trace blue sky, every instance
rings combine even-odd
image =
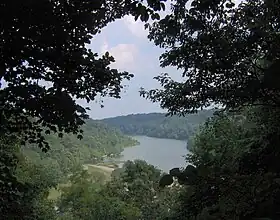
[[[147,39],[147,32],[144,28],[144,24],[140,21],[135,22],[133,17],[127,16],[122,19],[114,22],[105,27],[99,35],[94,36],[91,43],[88,47],[102,55],[107,51],[114,56],[116,61],[111,67],[127,71],[134,74],[135,77],[129,81],[124,81],[123,84],[128,85],[121,95],[122,99],[103,98],[104,103],[104,108],[100,108],[98,101],[89,103],[79,100],[78,103],[86,107],[90,107],[89,116],[94,119],[110,117],[135,113],[164,112],[164,110],[160,108],[158,103],[153,103],[139,96],[139,90],[141,86],[147,89],[158,88],[159,84],[152,78],[163,72],[167,72],[174,80],[181,80],[181,74],[175,68],[167,68],[163,69],[159,67],[159,57],[163,50],[157,47]],[[162,13],[162,15],[169,13],[170,0],[167,0],[168,4],[167,11]],[[243,0],[235,0],[237,4]]]
[[[126,17],[110,24],[98,35],[94,37],[94,38],[89,46],[92,50],[102,54],[107,51],[116,58],[116,62],[111,66],[120,70],[125,70],[134,74],[134,78],[132,80],[123,82],[127,87],[121,95],[122,99],[104,98],[104,108],[100,108],[98,103],[93,102],[88,104],[81,102],[84,106],[88,106],[92,109],[89,112],[91,118],[101,118],[134,113],[163,112],[158,103],[153,103],[139,96],[139,89],[142,87],[149,89],[158,87],[159,85],[153,77],[163,72],[168,72],[176,78],[181,75],[176,70],[168,68],[166,69],[159,68],[159,56],[163,51],[147,39],[147,33],[144,29],[144,23],[139,21],[135,22],[133,17],[127,15]]]
[[[159,84],[152,78],[163,72],[167,72],[174,80],[181,80],[181,74],[175,68],[167,68],[163,69],[159,67],[159,57],[163,50],[157,47],[147,39],[147,33],[144,29],[144,24],[140,21],[135,22],[133,17],[127,15],[126,17],[110,24],[97,36],[93,39],[89,47],[95,51],[101,53],[108,51],[115,57],[116,63],[112,66],[120,70],[125,70],[134,74],[135,76],[130,82],[124,82],[128,87],[122,95],[122,99],[115,99],[105,98],[104,103],[105,107],[101,109],[99,104],[95,103],[86,104],[91,108],[89,115],[93,118],[102,118],[135,113],[164,112],[165,111],[160,108],[158,103],[152,103],[139,96],[139,88],[142,87],[149,89],[154,88],[158,88]],[[167,10],[161,14],[162,16],[170,11],[170,0],[167,0]],[[233,1],[238,5],[242,0]],[[187,3],[190,5],[191,1]]]
[[[123,82],[126,87],[121,95],[122,99],[104,98],[103,99],[104,108],[101,108],[97,98],[96,102],[87,103],[82,100],[76,101],[84,107],[90,107],[91,110],[88,112],[91,118],[96,119],[121,115],[125,115],[135,113],[164,112],[157,103],[153,103],[139,96],[140,87],[147,89],[157,88],[160,85],[152,78],[163,72],[171,72],[167,69],[163,69],[159,67],[159,57],[163,50],[157,47],[147,39],[147,32],[144,28],[144,24],[140,21],[135,22],[134,18],[131,16],[127,16],[122,19],[111,23],[103,29],[101,33],[95,36],[88,47],[101,55],[108,51],[112,55],[113,55],[116,61],[111,67],[123,71],[127,71],[134,74],[134,78],[132,80]],[[0,87],[5,87],[6,85],[3,79],[1,80]],[[39,83],[46,85],[49,84],[43,81]],[[175,75],[180,76],[180,74]]]

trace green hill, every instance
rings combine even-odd
[[[205,122],[207,118],[211,117],[215,110],[204,110],[194,114],[189,114],[184,117],[174,116],[165,117],[167,116],[163,113],[134,114],[124,116],[120,116],[111,118],[107,118],[100,121],[116,128],[120,129],[124,134],[133,135],[143,135],[152,137],[185,140],[192,136],[200,124]]]
[[[104,155],[113,156],[117,156],[122,152],[123,148],[137,144],[137,141],[123,134],[115,128],[113,128],[101,122],[99,122],[89,119],[82,128],[84,132],[83,135],[83,139],[79,140],[76,136],[68,134],[64,134],[63,138],[60,138],[56,135],[47,135],[46,138],[50,145],[50,149],[47,153],[43,153],[37,146],[31,145],[24,147],[23,150],[24,155],[33,160],[36,164],[44,163],[48,163],[56,166],[63,173],[69,173],[75,166],[88,163],[92,164],[100,162]]]

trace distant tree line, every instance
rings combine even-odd
[[[134,114],[125,116],[120,116],[111,118],[107,118],[100,121],[119,129],[125,134],[132,135],[142,135],[159,138],[165,138],[182,140],[186,140],[190,138],[198,130],[199,126],[205,122],[207,118],[211,117],[215,110],[203,110],[195,114],[187,115],[185,117],[171,116],[167,116],[163,113]]]

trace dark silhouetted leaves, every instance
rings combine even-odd
[[[169,173],[170,175],[176,177],[180,175],[181,173],[180,168],[174,168],[170,170]]]
[[[173,182],[173,177],[171,175],[167,174],[165,176],[164,174],[161,178],[159,182],[159,186],[162,187],[166,187],[164,186],[171,185]]]
[[[78,135],[77,138],[81,140],[83,137],[82,135]]]
[[[171,14],[150,25],[149,39],[166,50],[160,57],[162,67],[172,66],[178,68],[183,74],[184,80],[177,81],[165,74],[154,78],[161,84],[161,88],[146,91],[142,90],[141,95],[155,102],[160,102],[161,107],[167,109],[170,114],[183,114],[193,112],[201,108],[209,107],[213,104],[222,105],[228,108],[233,109],[246,105],[257,105],[261,104],[272,106],[280,106],[279,96],[280,90],[280,77],[274,77],[270,82],[264,83],[263,79],[268,78],[266,72],[270,72],[274,69],[268,69],[265,63],[275,63],[280,59],[279,50],[280,37],[279,32],[279,12],[280,4],[279,0],[264,1],[260,0],[250,1],[245,0],[235,8],[232,0],[193,0],[189,8],[189,1],[173,1],[174,6]],[[264,60],[263,65],[258,62]]]
[[[184,171],[183,171],[186,176],[195,176],[197,173],[197,171],[195,167],[191,165],[188,165],[185,169]]]
[[[62,138],[63,137],[63,133],[59,132],[61,133],[58,133],[58,137]]]
[[[142,21],[147,21],[152,14],[154,20],[159,18],[155,11],[160,11],[161,0],[150,0],[144,6],[144,2],[135,0],[107,0],[89,1],[85,0],[75,1],[46,0],[38,1],[14,1],[2,0],[0,10],[0,52],[1,62],[0,81],[5,80],[5,87],[1,87],[0,98],[1,133],[9,132],[18,134],[21,138],[30,142],[43,143],[43,127],[55,132],[75,133],[88,117],[86,110],[90,110],[76,103],[75,99],[84,99],[89,102],[95,100],[96,96],[120,98],[120,93],[123,87],[122,81],[130,79],[133,75],[126,72],[121,72],[108,66],[115,60],[107,51],[102,57],[85,46],[90,43],[94,35],[98,34],[107,24],[121,18],[126,15],[140,16]]]

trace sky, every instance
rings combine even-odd
[[[96,102],[87,103],[82,101],[78,101],[81,105],[90,107],[89,116],[94,119],[110,117],[138,113],[161,112],[166,112],[160,108],[158,103],[154,103],[139,96],[140,87],[144,87],[146,89],[158,88],[159,86],[158,82],[152,78],[163,72],[167,72],[175,78],[180,77],[180,73],[173,69],[169,68],[160,68],[159,63],[159,57],[163,50],[156,46],[147,39],[147,32],[144,28],[144,24],[140,21],[135,22],[133,16],[127,16],[110,24],[104,28],[100,34],[95,36],[88,47],[102,55],[107,51],[112,55],[113,55],[116,61],[112,66],[114,68],[127,71],[134,74],[134,78],[129,81],[124,81],[123,84],[127,86],[121,94],[121,99],[103,98],[104,103],[104,108],[100,108],[100,104]]]
[[[127,16],[122,19],[114,22],[105,27],[99,35],[96,35],[89,46],[92,50],[102,54],[107,51],[114,56],[116,61],[112,67],[116,68],[120,70],[124,70],[134,74],[134,78],[132,80],[124,82],[128,87],[122,93],[120,99],[107,98],[103,99],[104,108],[100,108],[100,104],[93,102],[88,104],[84,102],[79,102],[81,105],[90,107],[91,111],[88,112],[91,118],[95,119],[138,113],[163,112],[167,111],[160,108],[158,103],[153,103],[139,96],[139,91],[140,87],[144,87],[146,89],[159,88],[159,84],[152,78],[166,71],[174,80],[181,80],[181,74],[174,68],[169,67],[164,69],[160,68],[159,63],[159,56],[164,51],[155,45],[147,39],[147,32],[144,28],[144,24],[140,21],[135,22],[133,16]],[[167,0],[167,4],[166,11],[160,14],[163,16],[170,12],[170,0]],[[235,0],[237,6],[243,0]]]
[[[170,68],[164,69],[160,68],[159,63],[159,57],[163,50],[155,46],[147,37],[148,32],[144,28],[144,23],[140,21],[135,21],[133,16],[127,16],[109,24],[104,28],[102,30],[100,34],[94,36],[91,42],[87,47],[101,55],[108,51],[115,59],[116,61],[111,67],[134,74],[134,78],[129,81],[123,81],[123,85],[126,86],[121,95],[121,99],[116,99],[107,97],[103,98],[103,108],[100,107],[99,99],[88,103],[84,100],[77,100],[77,103],[85,107],[89,107],[91,110],[87,112],[91,118],[96,119],[136,113],[166,112],[160,108],[158,103],[153,103],[141,97],[139,91],[141,87],[148,89],[158,88],[159,86],[158,82],[152,78],[163,72],[168,72],[169,74],[171,69],[173,73],[177,72]],[[166,6],[167,10],[161,13],[162,17],[170,11],[170,6]],[[0,87],[4,87],[7,86],[3,79],[0,82]],[[42,84],[48,86],[49,84],[43,81]],[[181,77],[181,74],[176,74],[177,76]]]
[[[164,51],[155,45],[147,39],[147,30],[144,29],[144,23],[139,20],[135,22],[133,16],[127,16],[123,18],[107,25],[100,34],[95,35],[88,47],[101,55],[107,51],[112,55],[113,55],[116,61],[111,67],[120,70],[124,70],[134,74],[134,78],[129,81],[124,81],[123,84],[127,86],[121,94],[121,99],[116,99],[107,97],[103,98],[103,102],[104,108],[101,108],[98,98],[95,102],[86,103],[85,101],[80,100],[76,101],[83,106],[91,109],[88,113],[91,118],[98,119],[123,115],[139,113],[162,112],[166,112],[166,110],[161,109],[158,103],[154,103],[141,97],[139,93],[140,87],[147,89],[159,88],[159,84],[153,78],[161,73],[166,72],[175,80],[181,80],[181,73],[174,68],[169,67],[164,69],[160,68],[159,57]],[[161,17],[170,12],[170,0],[167,0],[167,10],[161,13]],[[238,4],[241,0],[234,1]]]

